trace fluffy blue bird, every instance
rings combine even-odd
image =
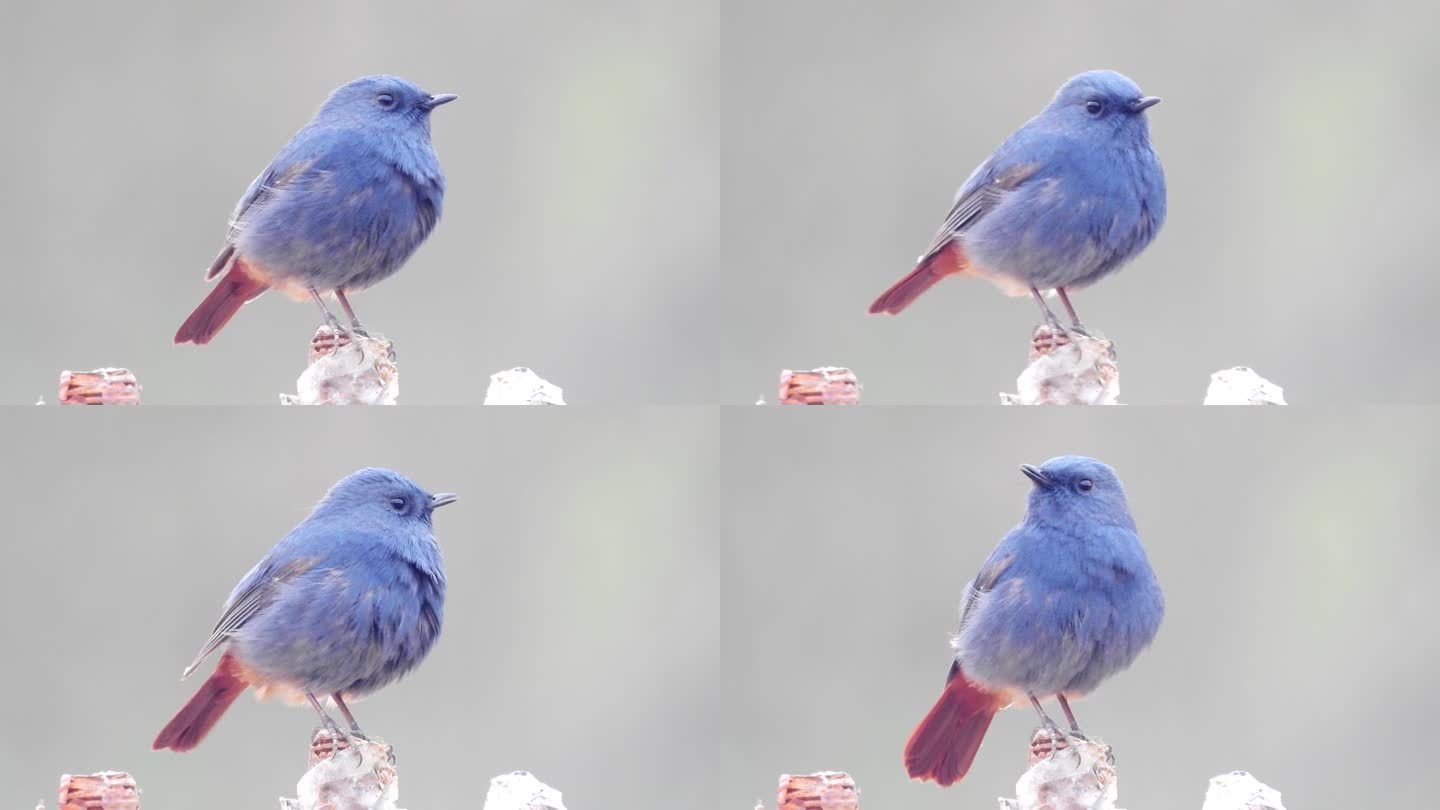
[[[334,91],[307,125],[299,131],[249,187],[233,213],[225,244],[205,275],[219,282],[176,332],[174,343],[208,343],[243,305],[274,287],[299,299],[312,298],[321,309],[328,324],[339,327],[322,296],[334,292],[356,332],[365,333],[346,295],[368,287],[395,273],[432,231],[441,213],[445,182],[430,138],[430,113],[458,97],[450,94],[429,94],[406,80],[392,75],[359,78]]]
[[[986,278],[1010,295],[1033,295],[1052,329],[1063,331],[1044,299],[1044,291],[1055,290],[1078,331],[1084,330],[1066,291],[1087,286],[1122,267],[1150,243],[1166,219],[1166,187],[1161,164],[1150,143],[1146,111],[1161,99],[1143,95],[1136,83],[1115,71],[1101,70],[1079,74],[1063,84],[1049,105],[1006,140],[963,184],[948,215],[914,270],[879,297],[870,307],[870,313],[899,313],[943,277],[956,275]]]
[[[364,736],[345,702],[369,694],[402,677],[421,662],[436,641],[441,629],[446,580],[432,525],[432,511],[455,500],[453,493],[431,495],[405,476],[377,467],[358,471],[336,483],[312,511],[245,576],[227,600],[220,620],[183,677],[188,677],[212,652],[224,648],[215,671],[156,737],[153,748],[188,751],[198,745],[237,697],[249,686],[263,699],[273,694],[293,702],[308,701],[334,735],[343,734],[321,703],[328,699],[342,713],[353,734]]]
[[[965,776],[995,713],[1014,702],[1028,699],[1052,736],[1061,734],[1039,701],[1056,697],[1070,725],[1072,736],[1083,736],[1067,700],[1090,693],[1106,678],[1128,667],[1155,636],[1165,610],[1160,587],[1144,553],[1119,479],[1109,466],[1088,457],[1066,456],[1021,469],[1034,482],[1024,519],[1002,539],[966,589],[959,628],[953,640],[955,653],[943,695],[912,734],[905,751],[905,764],[910,777],[949,785]]]

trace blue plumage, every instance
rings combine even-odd
[[[430,112],[455,96],[428,94],[407,80],[392,75],[360,78],[334,91],[311,121],[288,142],[247,190],[236,207],[225,245],[207,273],[207,279],[224,276],[176,334],[175,342],[207,343],[243,304],[274,287],[300,297],[313,297],[324,310],[323,294],[335,293],[357,329],[361,328],[346,297],[395,273],[433,230],[441,214],[445,183],[430,137]]]
[[[1160,99],[1144,96],[1133,81],[1112,70],[1084,72],[1065,82],[1049,105],[1001,144],[963,183],[946,219],[914,269],[871,304],[871,313],[898,313],[946,275],[969,275],[989,279],[1010,294],[1035,296],[1047,321],[1058,327],[1041,293],[1057,290],[1077,327],[1081,326],[1065,291],[1085,287],[1122,267],[1150,244],[1166,219],[1166,186],[1160,162],[1149,140],[1147,110]]]
[[[446,581],[432,525],[433,510],[454,500],[453,494],[430,495],[411,480],[389,470],[374,468],[360,470],[335,484],[307,518],[282,539],[241,581],[227,600],[223,615],[187,675],[212,652],[224,648],[222,660],[209,680],[158,737],[154,747],[187,750],[195,745],[246,686],[296,699],[309,699],[327,722],[332,723],[319,704],[328,697],[358,732],[344,701],[370,693],[402,677],[421,662],[434,645],[441,630]]]
[[[1041,707],[1041,699],[1057,699],[1075,736],[1081,733],[1067,700],[1087,694],[1108,677],[1129,666],[1155,636],[1164,613],[1163,596],[1143,550],[1120,481],[1110,467],[1092,458],[1066,455],[1023,470],[1034,482],[1024,519],[1002,539],[966,589],[960,626],[953,640],[955,653],[944,692],[910,737],[904,754],[908,774],[949,786],[967,773],[994,714],[1014,702],[1031,702],[1052,735],[1061,733]]]
[[[1162,167],[1151,144],[1145,111],[1130,109],[1144,95],[1130,79],[1112,71],[1092,71],[1068,80],[1045,110],[1005,141],[960,190],[957,198],[966,196],[1001,173],[1016,166],[1035,165],[1035,172],[1004,195],[991,212],[958,235],[970,260],[992,272],[1014,277],[1041,289],[1082,288],[1111,273],[1148,246],[1165,220],[1166,190]],[[1103,105],[1098,116],[1086,110],[1091,101]]]
[[[954,641],[956,657],[972,682],[1001,690],[1018,688],[1042,696],[1064,693],[1079,695],[1092,691],[1100,681],[1129,666],[1156,633],[1163,615],[1163,597],[1140,542],[1119,479],[1111,468],[1093,459],[1074,456],[1052,459],[1037,469],[1046,482],[1035,481],[1024,520],[1003,538],[987,560],[977,581],[985,586],[970,603]],[[1081,481],[1091,482],[1088,491],[1079,489]]]

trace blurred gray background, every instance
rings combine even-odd
[[[449,182],[442,222],[401,273],[352,299],[363,321],[395,341],[402,372],[402,403],[478,403],[490,373],[523,364],[564,387],[571,402],[718,402],[706,389],[706,358],[735,314],[713,305],[718,209],[714,3],[632,0],[597,5],[575,0],[517,3],[442,0],[207,3],[162,0],[125,6],[103,3],[6,3],[0,14],[0,69],[8,78],[14,109],[0,139],[6,169],[0,200],[0,262],[8,285],[0,302],[0,328],[8,344],[24,343],[0,383],[0,402],[29,404],[42,394],[52,400],[59,371],[119,364],[134,369],[150,403],[276,403],[276,393],[293,389],[319,316],[313,305],[270,294],[248,305],[208,347],[171,347],[174,330],[209,290],[201,277],[221,245],[230,211],[245,188],[334,88],[363,74],[400,73],[428,90],[461,95],[433,117],[434,141]]]
[[[963,588],[999,539],[1021,518],[1029,485],[1017,465],[1067,453],[1091,454],[1116,466],[1167,600],[1167,616],[1152,649],[1073,708],[1085,730],[1114,745],[1123,808],[1199,808],[1209,777],[1242,768],[1283,792],[1288,808],[1429,806],[1433,792],[1428,747],[1413,740],[1434,722],[1433,685],[1440,673],[1440,640],[1434,630],[1434,497],[1440,476],[1431,460],[1440,445],[1433,410],[1397,409],[1339,412],[1229,410],[1186,415],[1172,409],[1030,412],[965,409],[855,410],[793,413],[732,409],[724,417],[723,475],[726,492],[722,641],[724,705],[731,756],[723,806],[748,808],[761,796],[772,807],[777,775],[837,768],[854,774],[867,808],[993,808],[995,796],[1013,796],[1036,717],[1027,705],[998,714],[967,778],[949,790],[907,780],[901,762],[905,740],[942,691]]]
[[[726,349],[727,402],[772,390],[778,369],[842,364],[856,369],[870,403],[994,403],[996,391],[1012,390],[1039,313],[1029,299],[1008,299],[984,282],[949,278],[896,318],[865,315],[869,302],[908,271],[934,234],[962,180],[1008,135],[1043,107],[1066,78],[1089,68],[1116,68],[1165,101],[1149,115],[1169,186],[1169,218],[1155,243],[1125,270],[1072,297],[1086,324],[1117,342],[1124,402],[1199,403],[1211,371],[1247,364],[1285,387],[1292,402],[1405,404],[1440,400],[1440,380],[1410,347],[1428,344],[1440,280],[1434,271],[1440,235],[1433,223],[1440,154],[1433,148],[1440,110],[1431,100],[1440,65],[1440,4],[1219,0],[1159,7],[1141,0],[1095,3],[830,2],[737,0],[724,5],[722,271],[727,276],[721,306],[736,325]]]
[[[428,808],[482,801],[490,776],[525,768],[561,791],[571,807],[670,807],[668,796],[645,788],[644,774],[683,772],[724,743],[695,729],[713,727],[719,599],[715,418],[697,411],[487,410],[483,421],[460,409],[427,409],[424,420],[394,418],[404,410],[31,409],[11,409],[0,422],[0,446],[7,448],[0,483],[11,519],[0,599],[0,693],[0,807],[30,807],[41,797],[52,807],[59,774],[123,768],[137,776],[147,810],[275,807],[276,796],[294,795],[316,718],[312,710],[241,697],[199,748],[184,754],[150,751],[154,736],[214,665],[182,684],[178,677],[208,635],[231,588],[309,509],[335,480],[365,465],[383,465],[404,472],[432,491],[455,491],[461,499],[435,516],[449,580],[444,630],[434,652],[412,675],[352,707],[364,728],[395,745],[401,772],[401,807]]]

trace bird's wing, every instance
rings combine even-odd
[[[964,628],[973,608],[982,595],[991,591],[1014,559],[1013,553],[1001,555],[997,553],[991,556],[976,575],[967,585],[962,604],[962,610],[959,625],[956,631],[957,636]],[[951,662],[946,680],[947,684],[961,673],[960,662],[956,659]]]
[[[282,584],[312,569],[320,561],[321,557],[305,557],[277,566],[265,561],[251,571],[227,601],[224,612],[194,660],[182,674],[182,678],[188,678],[209,655],[225,642],[254,615],[271,602]]]
[[[930,258],[988,213],[1002,200],[1006,193],[1016,188],[1036,173],[1041,166],[1040,162],[1021,162],[999,169],[987,162],[979,168],[965,184],[921,260]]]
[[[314,138],[308,136],[309,129],[298,134],[275,158],[269,167],[255,178],[240,199],[231,215],[225,244],[205,275],[207,281],[215,278],[227,269],[235,251],[235,241],[242,229],[247,216],[257,210],[283,189],[305,174],[317,162],[313,144]]]
[[[982,595],[990,592],[1014,560],[1014,553],[1009,553],[1002,555],[992,555],[977,574],[967,585],[959,626],[957,633],[964,628],[974,606]]]

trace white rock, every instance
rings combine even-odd
[[[1266,404],[1285,405],[1282,387],[1270,382],[1248,367],[1236,367],[1215,372],[1211,377],[1203,405],[1262,405]]]
[[[1284,810],[1280,792],[1260,782],[1247,772],[1237,771],[1211,778],[1202,810]]]
[[[1104,339],[1076,334],[1064,336],[1062,345],[1041,353],[1032,346],[1050,333],[1047,327],[1041,326],[1033,336],[1030,363],[1017,379],[1017,394],[1000,393],[1001,404],[1010,405],[1117,405],[1119,394],[1119,371],[1114,359],[1112,344]]]
[[[389,747],[374,741],[366,741],[351,749],[345,749],[313,766],[301,779],[297,786],[298,799],[280,799],[281,810],[395,810],[398,797],[398,776],[391,760]]]
[[[525,771],[518,771],[494,777],[487,792],[484,810],[565,810],[561,792],[546,785],[530,773]]]
[[[1037,762],[1024,773],[1016,785],[1016,799],[1001,799],[1001,807],[1019,810],[1114,810],[1118,792],[1116,772],[1109,759],[1109,747],[1097,742],[1069,739],[1070,747]]]
[[[484,402],[485,405],[564,405],[563,391],[560,387],[546,381],[528,368],[518,367],[491,375]]]
[[[282,404],[322,405],[335,404],[394,405],[398,398],[398,370],[390,356],[391,346],[382,339],[356,336],[352,342],[316,359],[297,379],[297,395],[281,395]]]

